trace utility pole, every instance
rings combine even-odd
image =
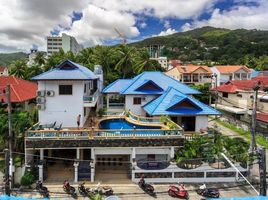
[[[266,194],[267,187],[266,176],[266,149],[264,148],[259,148],[258,154],[259,156],[259,168],[260,184],[260,195],[265,196],[266,196],[267,192]]]
[[[253,89],[254,93],[253,100],[252,115],[251,126],[251,136],[250,151],[252,154],[252,156],[257,147],[256,145],[256,141],[255,137],[256,133],[256,119],[257,111],[258,95],[258,91],[260,88],[260,83],[259,81]]]
[[[9,161],[9,167],[10,185],[11,190],[13,186],[13,159],[12,155],[13,143],[12,123],[12,117],[11,115],[12,111],[11,98],[11,94],[10,85],[7,85],[6,93],[6,97],[8,108],[7,106],[8,114],[8,121],[9,135],[8,139],[9,153],[10,160]]]
[[[10,186],[9,179],[10,181],[9,174],[9,162],[10,158],[9,151],[8,149],[4,149],[5,157],[5,176],[4,180],[5,194],[9,196],[10,196]]]

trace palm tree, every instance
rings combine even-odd
[[[120,57],[120,58],[116,65],[115,64],[115,69],[118,71],[123,73],[123,78],[127,77],[125,76],[130,76],[134,65],[135,65],[135,59],[134,61],[136,50],[136,49],[130,46],[122,45],[121,45],[117,48],[116,52],[117,51]]]
[[[86,48],[81,51],[79,53],[76,57],[77,62],[82,64],[83,65],[88,67],[89,69],[93,64],[93,58],[92,60],[93,54],[93,48]]]
[[[11,67],[10,74],[20,78],[25,78],[26,76],[27,63],[25,59],[20,59],[22,60],[19,60],[12,62]]]
[[[45,64],[46,60],[45,57],[45,53],[43,52],[37,52],[34,59],[34,64],[40,66],[41,67]]]

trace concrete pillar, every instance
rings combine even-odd
[[[73,166],[74,166],[74,182],[77,183],[78,181],[78,169],[79,163],[77,162],[75,162]]]
[[[40,160],[44,160],[44,149],[40,149]]]
[[[132,158],[131,162],[134,160],[132,159],[136,159],[136,148],[134,147],[133,146],[132,151],[131,160]]]
[[[76,159],[79,160],[80,158],[80,148],[77,148],[76,151]]]
[[[90,179],[91,177],[91,182],[94,182],[95,174],[95,160],[90,162],[91,174]]]
[[[175,151],[173,145],[170,149],[170,159],[173,159],[175,156]]]
[[[95,153],[94,148],[91,148],[91,159],[94,160],[95,160]]]
[[[39,181],[42,181],[43,183],[43,165],[41,164],[42,165],[38,165],[38,170],[39,168],[38,172],[39,170]]]

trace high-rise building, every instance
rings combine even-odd
[[[64,33],[63,32],[62,36],[48,36],[47,39],[47,54],[48,56],[55,52],[58,52],[61,47],[64,51],[65,52],[72,51],[73,53],[77,53],[83,49],[83,46],[78,43],[75,38]]]

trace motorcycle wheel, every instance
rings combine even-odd
[[[172,190],[168,190],[168,192],[169,196],[174,197],[176,196],[174,192]]]

